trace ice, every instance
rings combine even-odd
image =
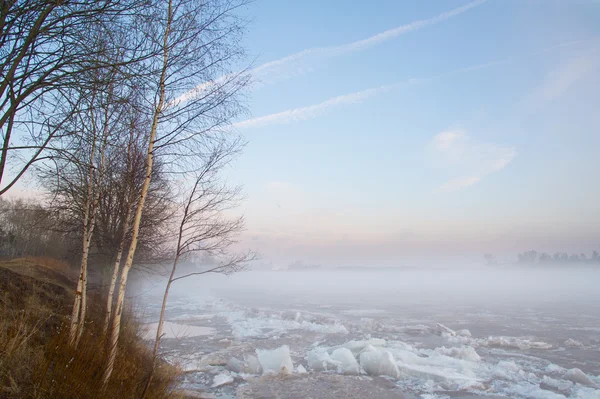
[[[345,326],[336,322],[330,324],[324,323],[323,324],[304,320],[295,320],[299,314],[295,314],[292,319],[288,319],[271,317],[250,317],[244,312],[235,311],[233,312],[225,312],[221,315],[226,318],[228,322],[231,326],[233,335],[238,338],[245,338],[271,336],[280,336],[289,331],[298,330],[303,330],[326,334],[348,334],[349,332]]]
[[[183,397],[189,399],[217,399],[217,397],[210,393],[201,391],[189,390],[182,390],[176,392],[182,396],[180,397]]]
[[[333,359],[329,354],[326,349],[322,348],[318,348],[313,350],[308,353],[307,358],[309,368],[313,371],[326,371],[337,370],[341,363]]]
[[[370,346],[377,347],[381,347],[386,345],[386,340],[382,339],[374,338],[370,338],[365,340],[352,340],[346,343],[334,348],[342,348],[340,347],[346,348],[350,350],[354,356],[358,356],[361,352],[365,351],[366,348]]]
[[[578,368],[573,368],[566,371],[565,378],[575,383],[594,388],[599,388],[597,384],[588,377],[583,371]]]
[[[219,374],[214,377],[212,386],[213,388],[218,387],[224,385],[233,383],[234,379],[229,373],[225,372],[220,374]]]
[[[493,376],[503,379],[508,380],[513,380],[518,377],[518,373],[521,369],[515,362],[511,361],[500,361],[495,367],[492,372]]]
[[[461,347],[456,347],[448,348],[444,347],[436,348],[435,351],[440,354],[443,355],[455,358],[477,362],[481,360],[481,357],[477,353],[473,347],[467,346],[463,346]]]
[[[562,394],[566,396],[569,396],[573,385],[572,382],[559,380],[547,376],[543,376],[540,384],[540,388],[557,392]]]
[[[373,348],[369,350],[361,353],[360,356],[360,364],[367,374],[377,376],[389,376],[395,378],[399,378],[399,369],[391,353],[385,350]]]
[[[420,379],[437,381],[445,389],[465,389],[471,387],[478,386],[482,383],[473,370],[479,367],[477,362],[449,357],[434,350],[425,350],[420,352],[426,356],[421,356],[417,353],[409,351],[398,350],[393,353],[398,360],[397,365],[402,372]]]
[[[442,324],[438,323],[436,323],[436,331],[441,335],[445,333],[446,334],[450,336],[455,336],[457,335],[455,331]]]
[[[265,350],[257,349],[256,352],[258,356],[258,359],[263,370],[263,374],[290,374],[294,369],[288,345],[284,345],[274,350]]]
[[[335,273],[329,279],[323,274],[311,275],[310,288],[300,295],[287,295],[298,283],[299,274],[273,274],[268,277],[291,280],[289,287],[271,283],[259,290],[243,282],[256,296],[234,290],[222,300],[201,303],[189,294],[169,313],[171,322],[214,327],[218,331],[209,339],[170,341],[165,343],[174,363],[184,364],[187,370],[196,372],[186,374],[186,384],[211,387],[216,375],[227,369],[236,386],[246,378],[268,385],[272,381],[315,381],[315,389],[331,391],[323,382],[339,381],[341,386],[352,380],[361,386],[360,397],[378,397],[366,394],[376,385],[387,386],[411,399],[429,394],[440,399],[455,397],[473,398],[482,396],[522,399],[560,398],[587,399],[600,395],[600,390],[581,383],[600,385],[597,356],[600,345],[597,311],[593,301],[573,314],[572,308],[555,307],[552,300],[506,307],[505,299],[512,299],[512,290],[506,290],[496,303],[487,302],[488,292],[477,287],[480,302],[448,303],[464,294],[453,286],[449,291],[460,294],[441,297],[419,293],[421,288],[404,283],[410,274],[372,275],[383,277],[373,288],[379,296],[361,304],[353,297],[344,295],[363,291],[363,276],[355,273],[357,290],[347,290],[347,284],[330,284],[346,277],[346,273]],[[263,371],[255,349],[275,349],[287,343],[293,361],[292,376],[283,378],[276,376],[258,377]],[[314,280],[326,289],[327,297],[315,299]],[[359,376],[341,375],[352,361],[348,351],[356,362],[351,372],[359,371]],[[281,372],[282,360],[274,365],[268,365],[267,373]],[[567,370],[580,367],[590,380],[580,380],[581,376]],[[540,287],[536,279],[526,285],[527,293]],[[226,292],[208,285],[206,291],[220,296]],[[564,285],[562,277],[559,285],[545,288],[555,293]],[[394,291],[382,292],[379,286],[389,284]],[[386,379],[366,377],[365,373],[383,375]],[[310,355],[310,362],[295,355],[308,356],[312,349],[319,349]],[[232,385],[225,385],[226,395],[233,395]],[[443,280],[433,292],[450,285]],[[341,289],[340,297],[332,295],[330,289]],[[272,286],[282,292],[274,293],[266,289]],[[586,278],[586,284],[593,285],[594,280]],[[301,389],[295,396],[303,397]],[[565,277],[577,274],[570,271]]]
[[[445,332],[442,332],[441,335],[444,338],[449,342],[447,343],[456,344],[461,344],[463,345],[472,343],[472,339],[468,336],[456,335],[455,336]]]
[[[566,370],[562,367],[552,363],[546,367],[546,371],[552,373],[561,373],[565,371]]]
[[[505,389],[505,393],[512,397],[522,398],[541,399],[565,399],[565,396],[562,394],[542,389],[539,384],[525,381],[518,384],[513,384],[509,386]]]
[[[347,315],[358,316],[358,317],[363,316],[367,316],[372,315],[381,314],[385,313],[385,311],[380,309],[349,309],[347,310],[343,310],[342,313]]]
[[[296,322],[298,322],[302,319],[302,315],[300,312],[294,311],[286,311],[281,314],[281,318],[285,320],[292,320]]]
[[[338,371],[344,374],[359,374],[359,366],[353,354],[349,349],[345,348],[338,348],[333,351],[331,357],[334,361],[339,362]]]
[[[580,342],[576,340],[569,338],[564,343],[565,346],[569,348],[580,348],[584,347],[583,343]]]
[[[410,335],[422,335],[426,334],[430,332],[430,328],[427,326],[422,324],[419,324],[415,325],[410,325],[399,327],[394,327],[393,330],[399,332],[403,332]]]
[[[593,390],[585,389],[587,390],[582,390],[578,392],[577,397],[577,399],[600,399],[600,390]]]
[[[486,339],[478,340],[479,345],[494,347],[499,347],[517,349],[521,350],[532,349],[551,349],[552,345],[544,342],[538,341],[534,341],[530,339],[526,338],[511,337],[501,336],[491,336]]]
[[[252,374],[261,374],[261,367],[260,363],[256,357],[252,355],[244,355],[244,359],[243,361],[236,358],[231,358],[227,363],[228,369],[232,371],[237,373]]]
[[[250,354],[246,354],[245,356],[244,354],[244,360],[246,367],[245,369],[247,374],[261,374],[262,372],[262,368],[261,364],[259,360],[256,356]]]
[[[227,367],[228,369],[237,373],[241,373],[243,370],[245,366],[244,362],[236,358],[231,358],[227,363]]]
[[[162,338],[179,338],[205,336],[215,335],[216,331],[213,327],[195,326],[175,323],[168,321],[163,321]],[[143,339],[148,340],[152,340],[156,338],[156,333],[158,325],[158,322],[146,324],[144,327]]]
[[[303,365],[299,364],[296,369],[296,372],[299,374],[306,374],[307,372],[307,371]]]

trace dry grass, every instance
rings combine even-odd
[[[104,390],[101,383],[106,351],[105,338],[100,334],[103,317],[102,297],[89,297],[88,319],[84,334],[76,350],[68,344],[68,316],[72,302],[72,293],[62,286],[40,281],[32,277],[16,273],[14,262],[7,269],[4,263],[0,263],[0,398],[138,398],[151,368],[151,354],[140,338],[140,327],[128,311],[124,314],[119,354],[110,383]],[[162,362],[157,370],[147,398],[171,398],[175,396],[173,390],[179,378],[178,370]]]
[[[77,270],[65,261],[49,257],[43,256],[25,256],[24,260],[41,266],[55,271],[60,272],[68,276],[72,276],[76,278],[77,274]]]

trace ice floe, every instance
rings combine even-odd
[[[294,369],[289,348],[286,344],[276,349],[271,350],[265,349],[257,349],[256,352],[264,374],[290,374]]]

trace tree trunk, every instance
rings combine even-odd
[[[71,318],[70,335],[69,341],[71,345],[77,345],[78,341],[79,331],[83,323],[82,314],[82,305],[85,306],[85,300],[87,280],[87,263],[89,247],[90,218],[93,190],[93,176],[94,170],[93,163],[93,159],[95,152],[95,145],[96,139],[94,136],[90,153],[89,162],[88,184],[85,205],[83,225],[83,239],[82,256],[80,266],[80,271]]]
[[[109,381],[113,370],[118,348],[117,348],[120,331],[121,318],[124,304],[126,285],[129,272],[133,264],[133,259],[135,254],[143,209],[151,179],[153,163],[153,153],[157,129],[158,130],[159,118],[163,110],[165,99],[165,86],[169,56],[168,42],[173,14],[173,1],[169,0],[168,7],[168,13],[163,40],[163,60],[162,69],[159,82],[159,100],[154,110],[153,120],[149,137],[146,164],[146,176],[141,191],[132,229],[132,237],[125,265],[122,270],[115,312],[110,335],[109,348],[109,353],[103,381],[105,387]]]
[[[128,209],[126,215],[122,232],[122,235],[117,254],[116,259],[114,263],[112,276],[110,282],[107,301],[105,319],[103,327],[103,336],[106,337],[108,332],[108,328],[112,317],[112,313],[114,298],[114,293],[119,272],[120,268],[121,260],[124,249],[126,238],[127,230],[128,232],[130,213],[130,207],[128,204]]]
[[[71,344],[77,346],[84,330],[84,325],[87,307],[87,271],[89,252],[96,219],[96,213],[99,201],[101,185],[104,179],[105,161],[105,154],[110,133],[109,125],[108,106],[105,110],[102,143],[100,154],[100,161],[98,167],[98,179],[97,184],[94,184],[94,157],[96,149],[96,135],[95,126],[93,127],[92,144],[90,153],[89,176],[84,223],[83,246],[80,275],[72,317],[71,323],[70,340]],[[112,93],[112,86],[109,90],[109,98]],[[74,308],[79,304],[79,310]],[[80,293],[79,298],[77,298],[77,293]]]
[[[162,303],[160,316],[158,322],[152,360],[153,362],[152,367],[143,392],[142,391],[141,399],[145,397],[147,391],[152,381],[156,365],[160,343],[164,322],[164,318],[170,287],[173,281],[177,266],[179,258],[179,250],[181,243],[181,228],[180,233],[178,241],[178,252],[175,258],[172,269],[165,291]]]

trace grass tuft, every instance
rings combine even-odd
[[[33,277],[15,272],[15,265],[13,260],[8,268],[4,267],[5,263],[0,263],[0,398],[138,398],[152,366],[151,353],[141,340],[142,328],[129,310],[123,314],[119,352],[109,386],[102,388],[102,377],[106,354],[106,340],[101,331],[104,314],[104,300],[99,296],[90,297],[85,331],[76,350],[69,345],[68,317],[72,303],[72,292],[63,287],[64,281],[54,285],[47,280],[41,281]],[[152,385],[147,394],[147,399],[176,397],[175,388],[181,374],[178,369],[163,362],[158,366]],[[52,268],[52,262],[44,262],[43,268]],[[37,262],[27,258],[28,264]]]

